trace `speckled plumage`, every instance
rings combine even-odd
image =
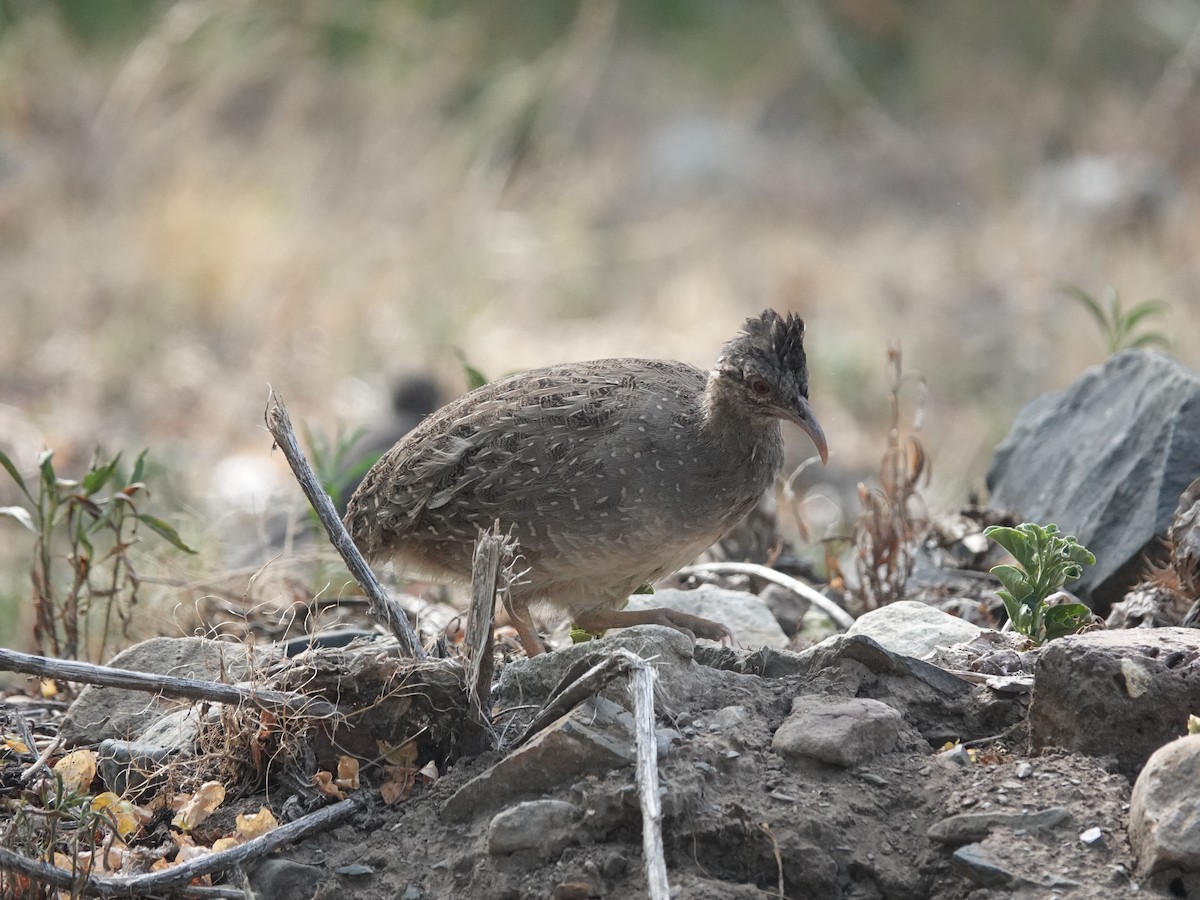
[[[711,374],[679,361],[614,359],[555,365],[518,374],[481,387],[433,413],[376,462],[350,501],[345,523],[369,560],[393,559],[408,572],[438,579],[469,580],[473,544],[479,530],[498,522],[516,538],[529,571],[507,598],[528,650],[532,633],[526,610],[539,602],[570,613],[580,626],[597,629],[659,620],[706,636],[725,636],[722,626],[692,617],[616,612],[633,590],[685,565],[741,519],[771,485],[784,459],[780,416],[802,423],[825,457],[823,436],[807,405],[807,372],[801,320],[769,311],[746,322],[745,330],[727,344]]]

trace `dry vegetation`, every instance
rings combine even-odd
[[[1105,344],[1082,310],[1056,290],[1059,283],[1169,301],[1164,330],[1182,336],[1200,327],[1200,106],[1195,102],[1200,40],[1194,5],[1173,0],[914,5],[892,0],[827,0],[811,3],[390,3],[112,2],[129,20],[92,20],[86,3],[1,0],[0,14],[0,445],[27,472],[48,445],[61,472],[85,468],[96,444],[158,460],[156,509],[204,552],[193,564],[202,573],[218,569],[234,513],[263,510],[263,484],[297,496],[260,425],[269,382],[302,420],[327,432],[382,416],[390,381],[401,372],[430,371],[454,392],[465,384],[453,347],[490,375],[553,361],[611,355],[666,355],[706,365],[742,317],[769,305],[800,310],[809,322],[814,402],[835,454],[828,476],[855,514],[852,484],[876,471],[889,426],[887,346],[896,340],[929,389],[921,440],[932,464],[931,508],[959,501],[979,486],[992,448],[1021,404],[1103,358]],[[15,525],[0,523],[0,632],[24,641],[28,548]],[[1174,352],[1196,366],[1195,348],[1180,339]],[[172,631],[166,611],[146,628]]]

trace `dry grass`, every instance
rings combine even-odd
[[[132,42],[86,48],[43,6],[31,4],[0,37],[0,441],[26,465],[43,444],[83,466],[96,442],[167,459],[171,489],[158,497],[192,544],[228,535],[232,513],[264,509],[254,478],[299,497],[271,457],[261,418],[269,382],[309,424],[328,430],[381,416],[390,381],[398,372],[431,371],[453,391],[463,386],[453,346],[489,375],[549,362],[609,355],[666,355],[706,365],[743,317],[767,305],[798,310],[808,319],[814,402],[834,450],[829,480],[837,492],[873,469],[886,442],[889,405],[883,351],[895,339],[930,385],[923,439],[937,476],[926,497],[935,509],[978,489],[990,453],[1017,408],[1038,392],[1062,386],[1102,357],[1102,341],[1076,307],[1054,293],[1060,282],[1171,301],[1166,330],[1183,335],[1200,326],[1200,208],[1196,204],[1200,115],[1188,66],[1195,10],[1162,2],[1129,6],[1109,0],[917,12],[893,2],[764,6],[752,16],[709,2],[698,26],[651,24],[633,6],[598,0],[547,23],[502,4],[490,16],[468,5],[426,16],[417,4],[308,2],[295,7],[217,0],[171,6]],[[1162,201],[1083,208],[1046,161],[1088,155],[1161,167]],[[21,550],[6,535],[0,594],[22,596]],[[1195,366],[1195,350],[1181,341],[1175,352]],[[337,50],[336,36],[350,35],[353,53]]]

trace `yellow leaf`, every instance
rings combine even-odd
[[[324,770],[319,770],[314,776],[314,785],[322,795],[340,800],[346,797],[345,793],[335,785],[332,773]]]
[[[52,699],[58,695],[59,691],[57,686],[53,679],[42,679],[40,682],[40,693],[43,699]]]
[[[265,807],[261,807],[258,813],[250,814],[239,814],[236,818],[236,833],[246,839],[256,838],[278,827],[278,823],[270,810]]]
[[[97,767],[97,756],[94,751],[82,749],[71,752],[58,761],[53,768],[54,772],[61,777],[64,789],[69,793],[85,793],[96,775]]]
[[[184,830],[191,830],[205,820],[223,801],[225,797],[225,789],[219,782],[211,781],[203,784],[182,806],[173,818],[173,824]]]
[[[32,752],[20,737],[10,734],[3,735],[3,746],[7,749],[15,753],[22,754],[28,754]]]
[[[356,789],[360,787],[359,776],[359,762],[356,758],[344,755],[338,757],[336,785],[345,790]]]
[[[93,798],[91,805],[92,811],[109,813],[114,821],[119,835],[123,838],[127,838],[136,832],[140,826],[140,819],[136,807],[130,802],[122,799],[112,791],[106,791]]]
[[[215,841],[212,845],[211,849],[214,853],[229,849],[239,845],[244,842],[238,837],[222,837]]]

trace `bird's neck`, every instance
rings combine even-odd
[[[710,374],[704,396],[703,427],[712,445],[730,463],[737,462],[748,466],[747,475],[749,480],[767,486],[772,482],[783,462],[783,440],[780,419],[773,417],[765,417],[749,409],[745,401],[742,386],[721,375],[719,371]]]

